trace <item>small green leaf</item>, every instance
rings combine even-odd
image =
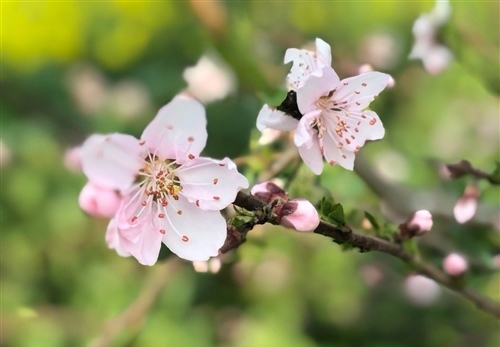
[[[229,224],[235,226],[235,227],[239,227],[245,224],[252,222],[254,218],[254,216],[242,215],[241,214],[235,216],[230,219]]]
[[[380,230],[380,226],[376,220],[374,216],[369,213],[365,211],[364,214],[366,219],[368,219],[368,220],[376,232],[378,232]]]
[[[410,238],[412,239],[405,240],[403,243],[403,248],[410,254],[415,257],[416,255],[417,257],[419,253],[417,245],[414,238]]]
[[[343,225],[345,225],[345,218],[343,208],[341,204],[340,203],[336,203],[338,204],[333,205],[329,214],[328,213],[328,217],[338,224]]]

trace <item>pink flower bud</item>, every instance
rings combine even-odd
[[[272,201],[276,199],[281,199],[288,200],[288,196],[286,192],[279,186],[275,183],[271,181],[267,181],[269,182],[265,182],[258,184],[254,185],[251,190],[251,194],[258,198],[260,200],[266,203],[270,203]]]
[[[466,260],[463,256],[460,255],[455,253],[450,253],[443,261],[443,267],[445,272],[451,276],[459,276],[465,273],[468,269],[468,264]]]
[[[121,199],[120,195],[114,190],[103,189],[89,182],[83,188],[79,196],[79,204],[82,209],[89,214],[96,217],[105,217],[112,218],[118,209]]]
[[[422,235],[431,230],[433,223],[432,216],[430,212],[426,210],[419,210],[413,214],[408,224],[411,229],[415,230],[415,235]]]
[[[475,185],[467,186],[463,195],[459,199],[456,204],[454,208],[454,216],[457,221],[462,224],[472,219],[476,212],[478,204],[479,191]]]
[[[304,199],[295,199],[285,203],[277,212],[278,216],[281,218],[280,222],[283,226],[294,229],[298,231],[311,231],[317,228],[320,222],[319,216],[314,206],[308,201]]]

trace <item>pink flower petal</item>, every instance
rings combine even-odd
[[[123,257],[127,257],[131,255],[130,253],[125,251],[120,240],[119,231],[117,224],[115,219],[111,219],[107,227],[105,239],[107,244],[110,249],[115,249],[118,254]]]
[[[347,101],[346,108],[349,111],[359,111],[365,109],[383,89],[385,89],[390,80],[390,76],[386,74],[378,72],[368,72],[363,74],[345,79],[340,81],[339,85],[332,98],[340,103]]]
[[[226,227],[226,222],[219,211],[212,211],[202,210],[194,204],[190,203],[181,195],[178,200],[172,201],[166,208],[165,228],[166,232],[162,240],[169,249],[180,257],[192,261],[205,261],[214,256],[218,256],[218,251],[224,243],[227,234]]]
[[[112,134],[108,135],[93,135],[86,140],[81,149],[81,156],[82,170],[91,182],[103,188],[122,190],[128,188],[135,179],[139,169],[143,166],[146,155],[146,151],[144,147],[140,145],[138,140],[129,135],[119,134]]]
[[[316,38],[316,53],[317,57],[318,65],[329,66],[331,65],[331,50],[330,45],[326,43],[326,42],[319,38]]]
[[[299,120],[287,115],[283,112],[272,108],[265,104],[260,111],[257,120],[257,128],[261,131],[267,128],[284,131],[290,131],[295,129]]]
[[[206,144],[207,136],[205,110],[201,103],[193,99],[178,96],[169,103],[161,108],[156,116],[146,128],[141,137],[150,152],[163,160],[170,159],[174,159],[180,164],[184,163],[190,156],[198,156]]]
[[[324,156],[326,161],[332,166],[337,164],[349,170],[353,170],[354,165],[355,153],[344,148],[338,148],[338,142],[334,140],[331,136],[323,136],[322,141],[323,146],[324,150]]]
[[[226,158],[222,160],[215,160],[208,158],[196,158],[189,161],[177,170],[176,173],[181,183],[182,189],[181,194],[185,196],[190,202],[195,204],[205,210],[220,210],[226,207],[233,202],[238,192],[243,188],[248,188],[249,184],[247,179],[237,171],[237,167],[230,159]]]
[[[318,138],[314,138],[311,143],[311,146],[308,148],[306,145],[298,146],[299,153],[301,157],[304,162],[314,173],[318,175],[322,173],[323,167],[323,158],[319,144]]]
[[[302,114],[305,114],[318,108],[317,103],[320,98],[326,96],[338,86],[339,80],[338,76],[334,70],[330,66],[326,66],[321,69],[322,73],[320,76],[311,75],[302,87],[297,92],[297,104],[299,109]]]
[[[163,233],[160,231],[165,228],[158,222],[159,218],[154,218],[159,214],[157,202],[152,202],[152,214],[145,218],[141,219],[139,223],[129,227],[125,227],[119,226],[118,232],[121,237],[120,242],[125,252],[129,252],[131,254],[143,265],[154,265],[158,258],[161,246],[161,241],[163,237]]]

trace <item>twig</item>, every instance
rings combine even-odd
[[[89,347],[104,347],[111,346],[119,334],[125,331],[133,329],[137,330],[143,325],[149,311],[160,295],[166,284],[172,279],[172,275],[179,270],[181,263],[177,257],[172,257],[160,265],[156,267],[141,292],[135,300],[127,309],[117,316],[106,323],[103,333],[95,340],[90,343]]]
[[[411,265],[414,269],[453,291],[473,303],[477,308],[494,316],[500,319],[500,304],[482,296],[471,289],[463,286],[456,278],[449,276],[438,268],[428,263],[422,261],[416,258],[405,250],[400,244],[391,242],[375,237],[362,234],[352,231],[347,232],[343,229],[338,228],[332,224],[321,221],[319,226],[313,232],[319,234],[329,237],[338,242],[351,245],[358,248],[362,251],[377,251],[389,254]],[[255,224],[260,224],[266,221],[265,219],[267,206],[262,202],[251,195],[241,192],[239,192],[233,204],[251,211],[258,211],[259,217]],[[231,244],[227,243],[222,248],[224,253],[239,246],[245,241],[246,233],[251,229],[251,225],[243,225],[244,234],[236,242],[234,236]],[[237,232],[238,228],[233,228],[232,233]],[[272,219],[267,222],[274,222]]]

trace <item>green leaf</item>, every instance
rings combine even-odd
[[[369,213],[365,211],[364,214],[366,219],[368,219],[368,220],[374,229],[377,233],[380,231],[380,226],[378,222],[376,220],[374,216]]]
[[[340,203],[334,203],[334,201],[324,197],[321,202],[319,210],[321,215],[323,219],[334,224],[342,226],[346,224],[345,221],[345,217],[343,207]]]
[[[229,224],[235,226],[235,227],[239,227],[245,224],[252,222],[254,218],[254,216],[244,215],[240,214],[235,216],[230,219]]]

